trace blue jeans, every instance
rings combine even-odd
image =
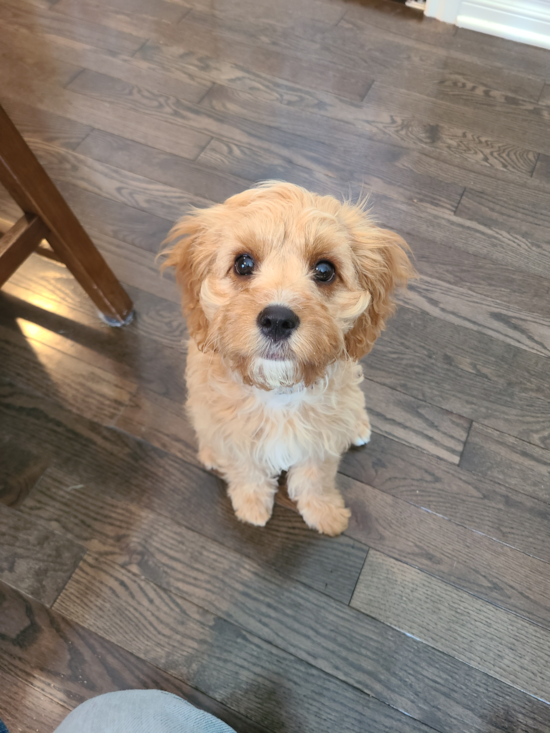
[[[196,708],[189,703],[173,694],[157,690],[129,690],[104,694],[86,701],[73,710],[57,728],[55,733],[236,733],[233,729],[213,716]]]

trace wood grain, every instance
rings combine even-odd
[[[550,356],[550,318],[546,318],[520,310],[503,302],[496,301],[461,288],[425,276],[411,284],[406,292],[400,295],[399,300],[411,308],[424,311],[441,319],[473,330],[517,347],[525,349],[544,356]]]
[[[117,53],[118,52],[132,54],[144,43],[143,38],[126,33],[113,30],[99,23],[82,20],[75,24],[68,18],[60,14],[50,12],[29,6],[24,3],[17,3],[5,0],[0,8],[0,19],[13,23],[28,29],[39,27],[41,32],[54,36],[59,36],[77,40]]]
[[[99,162],[88,157],[40,143],[34,143],[33,150],[53,180],[59,185],[75,186],[89,193],[106,198],[131,209],[137,209],[136,217],[139,221],[141,212],[172,222],[177,220],[194,206],[204,207],[212,203],[192,193],[128,171],[107,162]],[[150,152],[158,155],[158,151],[139,145],[139,153],[141,160]],[[89,224],[97,224],[93,215],[98,205],[88,212]],[[127,209],[123,209],[129,218],[133,214]],[[182,159],[174,157],[174,161],[184,163]],[[188,185],[187,189],[192,189],[194,185]],[[118,219],[124,216],[119,214]]]
[[[188,193],[192,198],[188,204],[206,206],[219,202],[250,187],[250,181],[239,177],[206,170],[200,165],[183,160],[178,157],[107,133],[94,131],[79,148],[79,152],[101,162],[110,164],[160,183]],[[178,218],[186,212],[182,203],[179,212],[173,218]]]
[[[18,331],[0,325],[0,352],[2,365],[1,376],[7,378],[41,395],[56,399],[70,409],[103,423],[108,424],[112,422],[128,401],[135,388],[135,383],[123,377],[64,353],[47,342],[56,339],[55,335],[50,340],[48,332],[43,329],[38,339],[35,333],[43,328],[31,322],[21,320]]]
[[[0,684],[2,691],[2,698],[0,702],[0,717],[10,731],[31,731],[38,733],[51,733],[65,718],[70,711],[70,709],[52,700],[33,686],[25,684],[20,680],[0,670]]]
[[[344,731],[355,731],[365,716],[382,731],[425,731],[426,727],[373,698],[303,662],[181,597],[166,591],[89,554],[56,603],[56,609],[75,622],[83,621],[89,628],[194,685],[270,729],[297,727],[305,732],[317,730],[329,721]],[[142,610],[139,615],[129,613],[129,597],[139,598]],[[217,673],[208,675],[207,668],[213,666]],[[174,645],[178,646],[178,656],[173,653]]]
[[[210,542],[221,543],[236,563],[240,564],[239,556],[245,556],[267,569],[275,570],[344,603],[349,602],[368,549],[344,536],[334,542],[310,532],[296,513],[278,506],[265,531],[242,525],[236,520],[230,503],[225,497],[212,495],[207,481],[203,482],[203,490],[188,491],[188,509],[185,515],[178,514],[175,521],[164,513],[153,512],[121,499],[128,493],[112,482],[109,493],[84,486],[67,490],[73,479],[61,470],[51,468],[24,505],[23,511],[88,548],[144,575],[153,581],[169,587],[180,560],[168,561],[169,546],[174,540],[182,544],[208,547]],[[157,552],[148,539],[149,531],[158,535],[161,549]]]
[[[184,698],[196,706],[217,716],[240,733],[261,733],[265,730],[182,682],[79,625],[73,623],[43,605],[2,583],[0,589],[0,674],[3,680],[9,679],[14,687],[24,686],[32,719],[49,706],[56,710],[58,705],[65,707],[65,715],[78,704],[97,695],[125,689],[161,689]],[[16,723],[22,725],[21,699],[11,697],[14,724],[10,730],[17,731]],[[49,723],[44,716],[36,719],[35,725]],[[8,714],[0,707],[2,718],[8,723]],[[0,706],[9,704],[6,695],[0,702]],[[37,703],[33,710],[29,703]],[[51,727],[44,730],[48,733],[52,731]]]
[[[403,443],[417,447],[444,458],[453,463],[458,463],[470,424],[469,420],[460,416],[427,403],[369,380],[366,380],[360,385],[366,397],[367,408],[373,428],[379,433],[396,439]]]
[[[387,732],[422,728],[410,717],[397,717],[394,708],[383,706],[383,718],[376,699],[367,696],[272,646],[180,597],[159,588],[89,554],[56,603],[56,609],[75,621],[82,620],[95,631],[178,675],[194,680],[203,691],[230,702],[234,708],[272,729],[299,726],[301,731],[318,730],[315,726],[333,724],[341,730],[355,731],[367,715],[370,725]],[[413,669],[409,667],[408,649],[419,646],[416,642],[348,609],[338,606],[346,616],[356,617],[363,628],[372,630],[369,646],[364,642],[357,671],[370,676],[372,688],[380,689],[375,669],[394,664],[390,683],[395,689],[394,697],[402,710],[414,687],[419,695],[415,705],[415,716],[422,716],[423,700],[435,696],[431,705],[430,721],[441,730],[498,731],[496,717],[512,707],[514,717],[533,723],[541,714],[545,721],[548,712],[540,703],[472,670],[484,698],[482,720],[477,705],[478,695],[457,699],[456,688],[451,686],[440,696],[447,683],[467,668],[446,656],[422,647],[432,670],[437,665],[438,681],[418,680],[424,668],[417,656]],[[138,616],[129,612],[130,597],[141,599],[143,611]],[[371,673],[365,663],[372,644],[381,651],[373,659]],[[326,641],[332,646],[335,631],[338,638],[341,627],[331,626]],[[344,646],[353,657],[358,651],[346,637]],[[210,663],[217,670],[215,675],[204,674]],[[175,657],[172,650],[176,641],[180,653]],[[381,639],[395,640],[393,649]],[[311,616],[311,608],[305,611],[305,620]],[[433,704],[436,698],[441,700],[440,708]],[[487,720],[487,702],[492,713]],[[514,696],[513,708],[508,695]],[[170,641],[165,640],[169,628]],[[303,639],[301,629],[297,640]]]
[[[550,451],[541,449],[485,426],[474,424],[468,438],[460,464],[464,469],[511,487],[521,492],[550,503]]]
[[[52,604],[72,574],[83,555],[83,549],[70,539],[47,530],[43,525],[29,517],[21,514],[16,510],[0,504],[0,580],[48,605]]]
[[[550,585],[548,581],[548,564],[480,534],[450,522],[442,517],[342,476],[339,483],[352,514],[347,534],[370,547],[401,561],[406,562],[476,596],[513,612],[546,627],[550,627]]]
[[[24,446],[5,436],[0,441],[0,502],[9,507],[17,508],[30,492],[49,464],[49,460],[43,453],[30,451]]]
[[[547,417],[550,407],[546,386],[540,394],[536,389],[529,391],[529,374],[524,388],[521,383],[522,377],[521,370],[515,371],[514,361],[499,371],[495,358],[499,351],[489,342],[487,359],[481,350],[474,359],[458,351],[463,335],[450,324],[438,330],[446,339],[459,338],[454,347],[445,344],[445,350],[438,346],[429,331],[431,323],[437,328],[437,322],[418,313],[405,320],[413,324],[417,321],[417,327],[413,332],[401,327],[405,323],[394,320],[364,363],[364,372],[368,379],[441,408],[502,431],[543,448],[550,446],[550,435]],[[535,361],[525,360],[531,369],[534,384],[545,384],[543,361],[536,355]],[[469,339],[464,339],[467,349]],[[391,329],[396,329],[394,338]]]
[[[493,607],[428,575],[375,552],[370,552],[352,600],[352,606],[409,634],[517,688],[546,701],[550,700],[550,680],[545,660],[550,652],[550,631],[541,631],[538,627],[502,610]]]
[[[549,532],[550,513],[544,501],[548,499],[548,491],[544,492],[542,472],[550,463],[542,464],[538,483],[532,491],[527,485],[522,487],[517,483],[509,489],[497,482],[501,477],[484,474],[487,478],[471,473],[465,457],[477,449],[476,437],[490,431],[474,424],[470,431],[460,468],[375,433],[366,449],[349,451],[344,457],[339,469],[341,473],[418,507],[423,508],[462,526],[472,529],[549,563],[550,555],[547,540]],[[480,456],[480,474],[484,471]],[[467,450],[471,439],[473,447]]]
[[[91,127],[52,113],[39,110],[20,101],[15,101],[4,97],[2,101],[8,114],[32,149],[35,150],[34,141],[38,140],[60,148],[74,150],[92,130]]]

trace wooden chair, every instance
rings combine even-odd
[[[111,325],[123,325],[129,323],[134,315],[132,302],[79,222],[2,107],[0,105],[0,181],[25,214],[0,239],[0,288],[33,251],[64,263],[98,308],[107,323]],[[46,240],[51,248],[40,245],[42,240]]]

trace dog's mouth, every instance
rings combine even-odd
[[[268,360],[279,361],[285,361],[292,360],[294,357],[292,350],[287,343],[268,343],[263,350],[262,348],[261,358]]]

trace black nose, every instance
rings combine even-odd
[[[292,333],[299,325],[299,318],[293,311],[286,307],[279,305],[270,305],[263,310],[259,315],[257,321],[259,328],[266,337],[273,341],[277,341],[289,338]]]

